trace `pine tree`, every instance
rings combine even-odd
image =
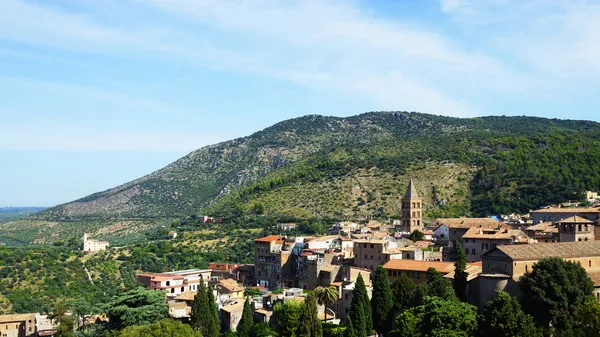
[[[199,287],[193,301],[192,305],[191,320],[190,324],[195,331],[199,331],[205,336],[209,336],[211,329],[211,323],[213,320],[213,315],[210,311],[210,307],[208,301],[208,296],[206,287],[204,282],[201,280]]]
[[[361,275],[359,274],[352,293],[352,300],[349,314],[352,321],[358,337],[365,337],[372,330],[372,320],[369,300],[364,281]]]
[[[465,291],[466,291],[467,280],[468,274],[465,270],[467,261],[466,260],[465,253],[461,245],[457,241],[457,260],[455,264],[454,282],[453,284],[456,295],[461,301],[466,302],[467,300]]]
[[[209,333],[203,337],[219,337],[220,333],[220,322],[217,309],[212,286],[209,286],[207,290],[207,296],[209,308],[209,312],[212,313],[208,329]]]
[[[236,330],[239,337],[249,337],[251,331],[254,324],[251,309],[250,303],[247,297],[244,306],[242,316],[237,326]]]
[[[322,330],[321,323],[318,317],[318,311],[315,294],[312,292],[307,295],[305,299],[301,315],[299,320],[299,324],[297,332],[297,336],[316,337],[322,337]]]
[[[380,265],[377,269],[373,286],[373,293],[371,303],[372,316],[378,318],[373,321],[374,328],[379,335],[386,335],[391,325],[391,319],[393,306],[392,295],[389,281],[386,270]]]

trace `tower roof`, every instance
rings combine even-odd
[[[410,199],[417,199],[419,198],[412,178],[410,181],[405,194],[405,198]]]

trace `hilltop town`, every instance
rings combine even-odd
[[[600,206],[597,193],[587,192],[584,203],[567,203],[534,210],[525,215],[512,214],[500,217],[472,218],[468,217],[425,219],[418,184],[411,179],[400,202],[401,218],[383,222],[367,219],[363,221],[339,221],[328,228],[325,235],[288,236],[278,234],[295,230],[297,223],[278,223],[271,228],[272,234],[254,239],[254,264],[211,262],[207,268],[137,274],[137,283],[147,289],[161,294],[170,318],[189,324],[194,318],[194,305],[199,293],[211,292],[221,331],[236,331],[243,321],[244,311],[250,310],[255,322],[268,325],[278,310],[277,305],[291,302],[304,303],[308,294],[328,289],[333,294],[330,301],[319,301],[316,309],[320,322],[334,326],[348,326],[358,282],[370,299],[374,295],[377,272],[383,270],[388,283],[393,285],[401,279],[417,286],[427,285],[433,272],[450,285],[457,284],[456,273],[464,273],[464,300],[482,312],[499,290],[514,296],[522,296],[518,279],[534,270],[539,261],[555,258],[577,263],[585,272],[593,284],[592,296],[600,300]],[[0,315],[3,336],[46,336],[58,333],[60,322],[40,313]],[[80,250],[88,255],[110,249],[109,242],[92,240],[86,232]],[[111,321],[110,314],[79,315],[77,326]],[[199,223],[219,223],[224,219],[200,216]],[[177,232],[171,230],[168,234],[170,240],[177,238]],[[457,261],[464,261],[464,270],[457,270]],[[244,308],[248,302],[251,309]]]

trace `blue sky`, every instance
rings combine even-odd
[[[571,0],[355,0],[149,0],[45,1],[1,0],[0,5],[0,153],[0,206],[49,206],[66,202],[147,174],[204,145],[250,134],[279,121],[307,114],[346,116],[374,110],[408,110],[463,117],[500,114],[599,120],[600,64],[600,2]]]

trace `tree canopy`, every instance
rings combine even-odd
[[[141,287],[128,291],[114,298],[107,306],[107,313],[112,323],[119,329],[129,326],[138,325],[148,325],[167,317],[168,313],[168,307],[165,298],[165,292],[148,290],[144,288]]]
[[[519,280],[519,284],[522,294],[521,301],[524,311],[532,316],[539,326],[548,328],[550,323],[554,328],[559,330],[567,326],[572,322],[577,320],[576,313],[577,309],[587,300],[593,298],[592,294],[594,286],[583,267],[576,263],[567,261],[557,258],[552,258],[541,260],[533,266],[531,272],[525,274]]]
[[[201,333],[192,329],[191,326],[171,319],[164,319],[149,325],[141,325],[143,326],[136,325],[128,327],[113,335],[115,337],[193,337],[203,337]]]
[[[487,337],[503,337],[507,336],[520,337],[542,337],[541,330],[535,326],[532,317],[524,313],[518,301],[510,295],[504,292],[496,292],[496,297],[486,304],[483,313],[480,317],[479,324],[479,335]]]

